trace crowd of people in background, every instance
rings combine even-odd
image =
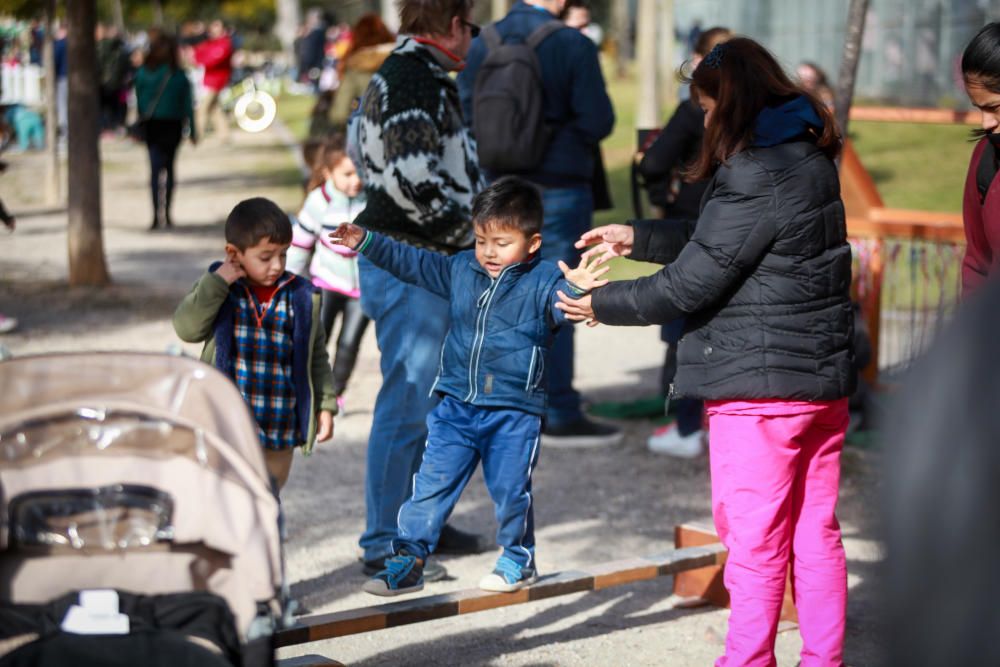
[[[589,419],[575,385],[573,323],[661,326],[668,349],[662,391],[676,397],[677,422],[648,438],[651,451],[688,458],[711,451],[712,511],[720,538],[729,550],[725,581],[733,602],[723,664],[773,665],[775,633],[790,565],[803,641],[803,665],[842,665],[847,595],[846,563],[836,514],[841,454],[864,348],[851,299],[851,258],[835,161],[844,143],[832,115],[833,93],[822,69],[804,61],[791,78],[765,46],[719,27],[691,32],[692,56],[682,72],[692,91],[637,162],[655,209],[650,219],[592,229],[593,214],[607,192],[599,146],[617,120],[598,59],[599,34],[584,0],[518,0],[503,18],[483,28],[472,22],[472,0],[401,0],[399,36],[371,13],[349,26],[316,9],[309,12],[296,41],[292,79],[316,95],[305,153],[312,172],[294,216],[258,197],[236,205],[226,222],[226,260],[213,264],[178,309],[173,323],[182,340],[206,342],[202,358],[229,373],[253,410],[277,490],[287,482],[295,451],[332,436],[365,330],[373,322],[383,382],[374,404],[366,467],[366,524],[359,542],[367,592],[383,596],[415,591],[447,574],[433,554],[485,552],[491,540],[446,525],[462,489],[480,461],[496,508],[503,554],[479,586],[490,591],[514,591],[536,580],[532,478],[540,446],[609,446],[623,439],[618,427]],[[176,154],[185,137],[195,144],[208,129],[220,144],[230,137],[222,94],[238,74],[240,38],[219,20],[184,24],[177,37],[155,29],[129,37],[110,25],[96,29],[101,127],[110,136],[134,125],[149,153],[153,229],[170,228]],[[962,271],[965,291],[978,291],[993,267],[996,213],[989,197],[1000,162],[994,141],[1000,95],[1000,29],[993,24],[977,36],[962,62],[967,91],[983,115],[983,136],[970,165],[964,204],[969,242]],[[3,115],[22,151],[43,145],[38,112],[13,104]],[[4,67],[40,62],[40,27],[32,23],[4,47]],[[653,276],[608,284],[598,266],[618,256],[665,265]],[[65,81],[65,34],[56,39],[56,76]],[[332,366],[325,351],[337,319],[341,322]],[[525,88],[522,65],[536,74],[540,89]],[[65,88],[57,88],[60,125],[65,117]],[[0,219],[12,231],[16,220],[0,205]],[[513,58],[517,50],[533,52],[533,65]],[[529,112],[509,114],[512,99]],[[137,124],[128,122],[133,95]]]

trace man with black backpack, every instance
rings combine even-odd
[[[473,41],[458,83],[464,118],[477,140],[480,165],[490,180],[514,173],[541,187],[544,209],[542,258],[554,261],[562,260],[575,267],[580,255],[573,243],[591,227],[594,204],[591,188],[598,143],[612,132],[615,115],[604,82],[595,45],[579,31],[569,28],[557,19],[567,0],[518,0],[505,18],[484,28],[481,36]],[[621,432],[611,426],[590,421],[582,414],[580,396],[572,387],[574,351],[573,328],[563,328],[549,353],[549,400],[543,444],[579,447],[609,445],[621,441]]]

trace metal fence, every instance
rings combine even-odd
[[[854,257],[855,298],[862,303],[877,356],[877,374],[884,380],[890,380],[922,354],[942,326],[949,320],[960,295],[960,270],[965,244],[958,240],[938,239],[931,240],[889,236],[885,237],[854,236],[850,240]]]
[[[987,22],[1000,19],[1000,0],[871,0],[858,75],[856,95],[859,99],[874,100],[895,105],[968,107],[958,72],[958,62],[965,44]],[[816,62],[835,80],[841,59],[849,0],[680,0],[675,3],[675,25],[683,35],[698,21],[703,28],[722,25],[762,42],[776,54],[790,70],[802,60]]]

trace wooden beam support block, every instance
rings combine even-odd
[[[729,607],[729,595],[723,582],[725,555],[718,563],[699,568],[690,568],[680,572],[674,578],[674,594],[680,597],[702,599],[717,607]],[[697,545],[715,545],[722,546],[713,526],[692,523],[675,526],[675,552],[680,551],[691,552],[690,547]],[[781,612],[780,620],[797,624],[797,612],[794,605],[789,571]]]

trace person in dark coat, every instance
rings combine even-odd
[[[690,181],[682,178],[684,169],[690,166],[700,152],[704,133],[704,113],[693,97],[679,104],[665,127],[645,152],[637,168],[646,184],[651,203],[660,209],[663,218],[673,224],[682,224],[692,227],[698,218],[700,203],[708,184],[707,180]],[[676,415],[676,421],[656,429],[646,443],[651,451],[684,458],[692,458],[702,454],[704,434],[702,430],[703,406],[700,400],[693,398],[680,398],[671,403]],[[684,320],[678,319],[661,327],[661,339],[668,344],[661,379],[663,394],[667,395],[676,370],[677,344],[683,332]],[[731,38],[731,31],[722,27],[714,27],[700,33],[689,66],[692,71],[715,46]]]
[[[193,96],[189,80],[178,64],[177,43],[173,37],[159,32],[152,41],[144,62],[136,73],[135,90],[139,115],[145,120],[145,137],[150,163],[150,181],[153,209],[152,230],[172,227],[171,207],[174,190],[174,169],[176,156],[186,128],[191,144],[197,143],[196,123],[194,119]]]
[[[1000,326],[1000,279],[994,275],[961,304],[955,318],[909,372],[895,396],[885,432],[884,483],[881,506],[886,508],[882,523],[887,556],[873,580],[880,582],[886,625],[887,661],[889,667],[935,667],[939,665],[1000,665],[1000,645],[993,634],[1000,625],[1000,568],[1000,446],[1000,415],[994,398],[1000,394],[1000,359],[995,334]]]
[[[678,105],[670,119],[639,161],[638,170],[646,184],[651,204],[660,208],[664,219],[697,220],[702,196],[707,188],[707,180],[690,181],[683,178],[683,172],[695,159],[700,151],[704,130],[704,113],[692,96]],[[718,44],[732,38],[732,31],[723,27],[714,27],[700,33],[692,57],[687,66],[693,71],[707,54]]]
[[[566,298],[560,306],[572,318],[615,325],[657,325],[685,316],[685,330],[679,346],[674,394],[705,399],[709,418],[713,516],[719,536],[729,551],[724,580],[732,603],[725,653],[716,665],[773,666],[774,639],[790,564],[803,643],[802,664],[841,666],[847,592],[845,558],[836,514],[841,452],[848,421],[847,398],[855,387],[852,344],[851,261],[835,159],[841,144],[833,117],[822,103],[792,83],[772,54],[751,39],[737,38],[715,47],[694,72],[690,83],[706,116],[706,137],[691,176],[711,178],[694,232],[654,222],[600,227],[582,236],[579,246],[602,242],[588,253],[608,258],[621,255],[668,265],[654,276],[609,284],[576,301]]]

